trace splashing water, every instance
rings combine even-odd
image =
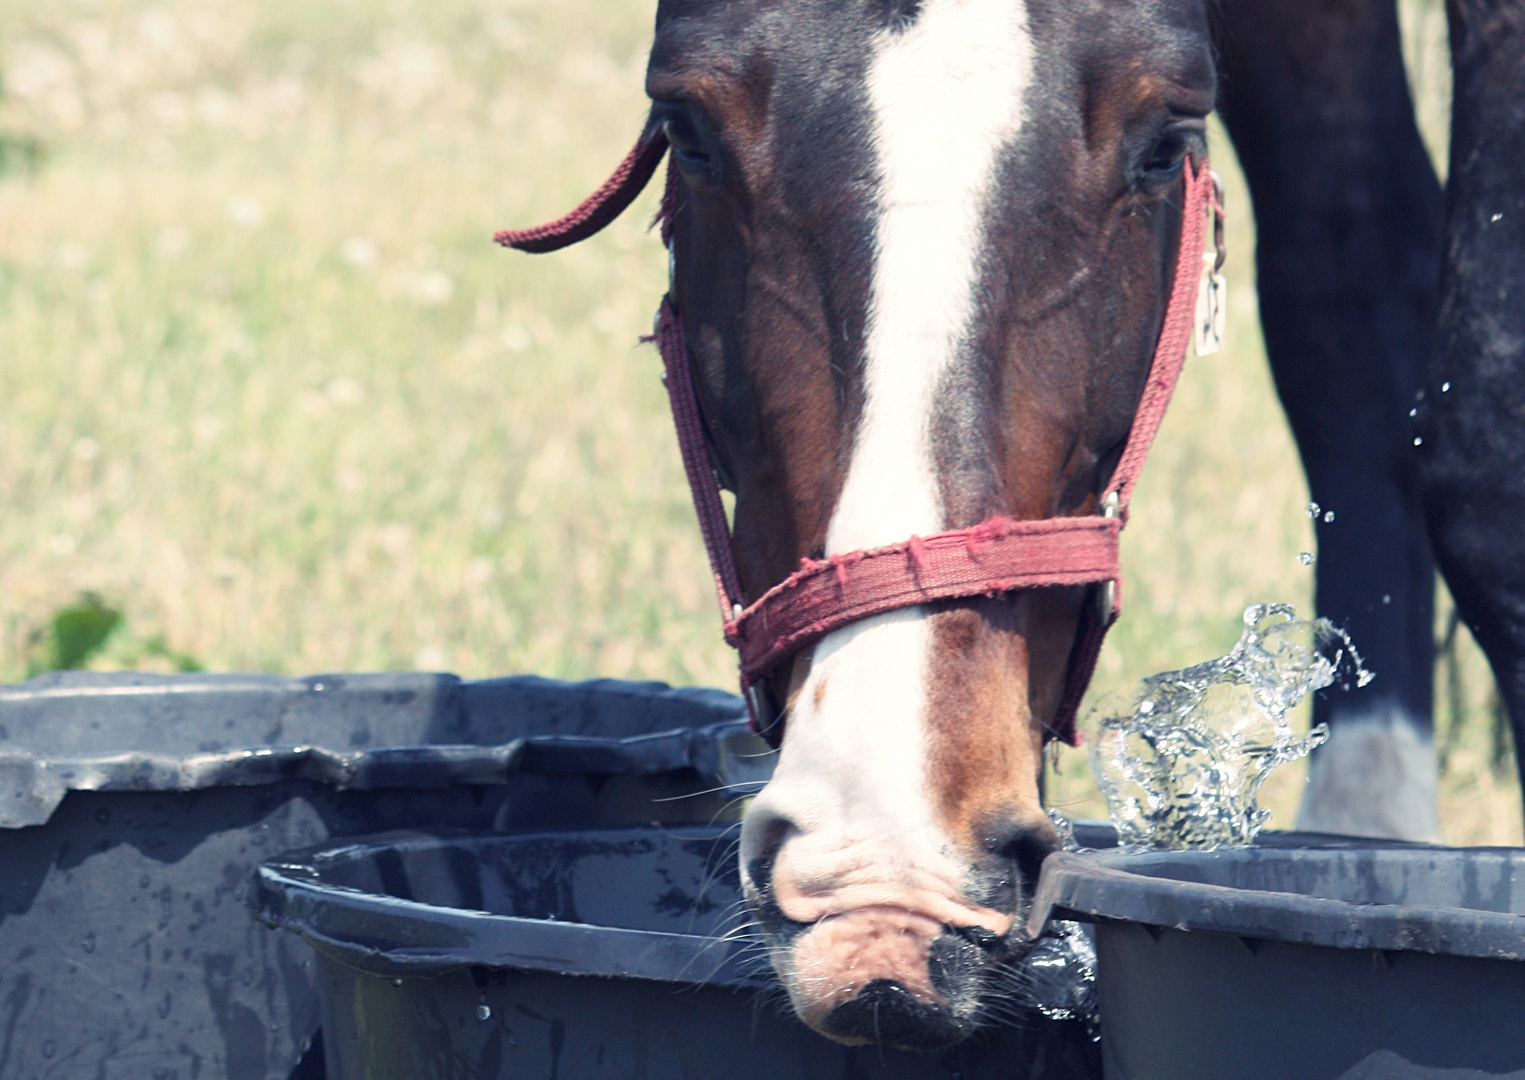
[[[1261,783],[1276,766],[1307,754],[1328,735],[1322,724],[1301,740],[1292,731],[1286,715],[1305,695],[1341,680],[1346,689],[1368,685],[1372,678],[1347,635],[1325,620],[1298,621],[1292,605],[1272,604],[1247,607],[1241,639],[1226,656],[1181,671],[1163,672],[1141,681],[1127,709],[1119,709],[1117,699],[1103,699],[1091,713],[1087,731],[1092,769],[1124,848],[1206,849],[1252,842],[1271,814],[1256,802]],[[1055,919],[1012,976],[1015,1003],[1054,1019],[1081,1019],[1095,1039],[1100,1037],[1095,986],[1096,952],[1087,926]],[[1080,850],[1069,821],[1052,809],[1049,813],[1066,851]],[[1310,517],[1322,509],[1310,503]]]
[[[1105,698],[1092,712],[1088,722],[1091,766],[1122,845],[1172,849],[1205,849],[1252,842],[1271,814],[1257,805],[1258,790],[1273,768],[1307,754],[1328,736],[1322,724],[1304,738],[1296,737],[1286,715],[1302,698],[1341,679],[1346,687],[1367,685],[1372,679],[1347,635],[1325,620],[1297,620],[1292,605],[1272,604],[1247,607],[1241,639],[1226,656],[1182,670],[1161,673],[1142,680],[1129,705]]]

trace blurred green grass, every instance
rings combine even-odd
[[[243,0],[0,0],[0,130],[42,141],[45,165],[0,177],[0,679],[23,678],[36,631],[87,590],[122,608],[138,640],[161,642],[163,655],[107,647],[92,663],[150,665],[188,656],[210,669],[300,672],[421,667],[482,676],[522,670],[569,678],[609,675],[730,686],[735,666],[717,631],[707,571],[651,350],[637,345],[665,283],[665,255],[644,227],[655,208],[654,191],[596,241],[541,259],[501,253],[487,240],[494,227],[537,223],[571,207],[605,178],[640,128],[651,0],[319,0],[283,6]],[[1215,130],[1213,159],[1229,184],[1230,347],[1188,367],[1139,490],[1125,547],[1126,613],[1102,656],[1095,694],[1221,653],[1236,639],[1241,609],[1253,601],[1288,600],[1309,612],[1312,574],[1296,557],[1313,546],[1304,482],[1268,376],[1257,325],[1248,198],[1226,139]],[[1519,788],[1489,766],[1488,683],[1477,651],[1465,641],[1461,659],[1471,720],[1451,756],[1443,814],[1449,839],[1520,842]],[[1444,145],[1444,19],[1433,0],[1405,0],[1426,135]],[[1079,753],[1064,751],[1050,790],[1073,813],[1099,812]],[[1301,774],[1289,767],[1272,778],[1267,802],[1289,823]]]

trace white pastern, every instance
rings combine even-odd
[[[881,545],[942,530],[944,518],[931,449],[930,420],[936,386],[955,356],[969,324],[981,236],[980,220],[1001,152],[1022,125],[1024,93],[1031,79],[1032,58],[1023,0],[926,0],[916,21],[904,31],[883,34],[868,76],[880,183],[873,286],[867,333],[864,407],[848,475],[827,535],[828,554]]]
[[[1400,709],[1371,714],[1339,716],[1331,723],[1329,740],[1312,754],[1308,782],[1297,817],[1297,826],[1300,830],[1415,841],[1438,841],[1440,837],[1437,802],[1438,772],[1434,742]]]

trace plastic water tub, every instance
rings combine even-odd
[[[1029,928],[1052,916],[1095,922],[1104,1071],[1111,1080],[1525,1080],[1525,850],[1390,845],[1290,834],[1268,846],[1209,852],[1058,854],[1046,861]]]
[[[765,781],[772,760],[745,730],[741,700],[729,694],[608,681],[574,685],[531,677],[469,682],[445,674],[327,675],[299,679],[238,675],[151,676],[71,673],[0,688],[0,1080],[280,1080],[321,1078],[318,984],[312,951],[297,937],[270,931],[250,918],[246,895],[258,862],[273,855],[340,837],[397,828],[438,827],[502,831],[712,819],[732,796]]]
[[[1099,1050],[1079,1022],[1034,1017],[1026,1027],[992,1028],[942,1055],[924,1055],[831,1043],[794,1020],[767,976],[765,960],[747,940],[724,935],[743,923],[732,828],[678,827],[511,836],[393,835],[286,855],[260,867],[255,902],[268,923],[296,932],[315,947],[330,1080],[609,1080],[638,1077],[666,1080],[934,1080],[1097,1080]]]

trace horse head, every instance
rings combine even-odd
[[[661,0],[647,86],[682,182],[671,211],[672,298],[681,317],[717,467],[735,496],[733,549],[743,592],[756,598],[801,563],[1006,517],[1032,519],[1093,514],[1130,432],[1169,295],[1181,218],[1183,162],[1202,153],[1215,79],[1205,16],[1196,0]],[[1088,589],[1030,589],[902,609],[848,625],[798,653],[766,682],[783,724],[776,774],[745,812],[741,858],[747,897],[797,1014],[837,1040],[931,1048],[964,1038],[987,1013],[1005,967],[1026,950],[1020,921],[1042,860],[1059,842],[1040,800],[1042,748],[1063,691]]]
[[[673,265],[667,318],[678,319],[710,463],[736,499],[727,550],[741,598],[753,602],[805,565],[993,521],[1095,518],[1130,439],[1175,280],[1186,233],[1185,205],[1215,94],[1213,61],[1202,0],[660,0],[646,87],[654,103],[643,144],[627,163],[649,175],[667,144],[673,150],[663,220]],[[746,897],[796,1013],[836,1040],[932,1049],[960,1040],[996,1011],[1013,964],[1032,946],[1020,928],[1041,863],[1059,842],[1041,801],[1042,748],[1061,722],[1077,650],[1099,586],[1051,584],[1041,588],[996,588],[877,613],[826,631],[756,676],[754,701],[773,702],[777,771],[745,812],[740,853]],[[608,215],[597,208],[566,231],[581,236]]]

